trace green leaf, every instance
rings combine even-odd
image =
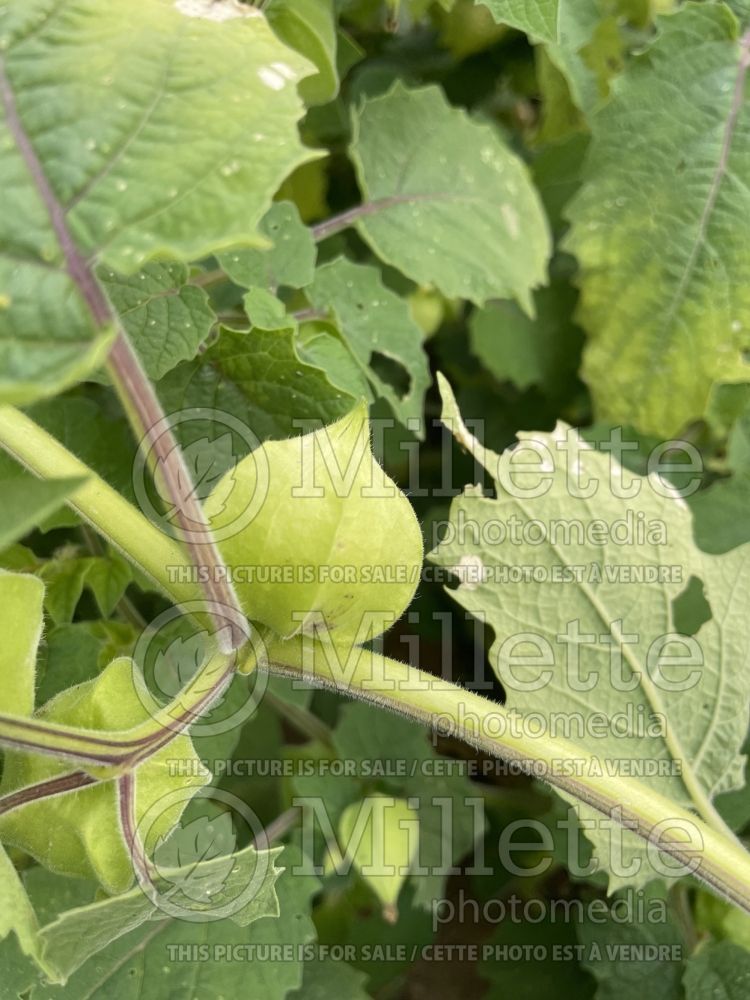
[[[273,245],[266,249],[239,249],[218,255],[219,264],[229,277],[238,285],[249,288],[255,286],[274,290],[280,286],[303,288],[313,281],[317,253],[314,239],[309,228],[302,223],[297,206],[291,202],[284,201],[274,203],[259,224],[259,230]]]
[[[318,73],[304,80],[300,86],[300,93],[307,104],[325,104],[338,94],[339,84],[336,61],[337,47],[336,25],[333,0],[271,0],[265,6],[264,11],[273,29],[283,42],[299,52],[314,64]]]
[[[554,396],[575,376],[582,340],[581,331],[573,324],[572,315],[577,299],[575,291],[566,279],[558,278],[549,287],[539,290],[534,296],[535,318],[531,318],[511,301],[491,303],[472,314],[469,327],[472,350],[498,380],[511,382],[523,391],[535,384]]]
[[[749,370],[743,359],[750,313],[750,241],[740,221],[750,211],[750,125],[742,100],[746,68],[734,18],[723,5],[688,5],[662,22],[662,33],[617,82],[612,100],[592,121],[593,140],[582,187],[568,209],[573,226],[567,244],[581,261],[581,321],[590,337],[583,368],[599,417],[612,423],[628,423],[665,438],[705,413],[712,383],[747,380]]]
[[[492,985],[488,997],[493,1000],[511,996],[516,1000],[552,1000],[560,996],[574,996],[578,1000],[588,1000],[595,995],[595,987],[590,976],[584,971],[576,957],[578,946],[576,920],[554,920],[547,914],[546,919],[530,921],[503,920],[489,943],[496,951],[481,963],[481,976]]]
[[[488,7],[497,21],[511,26],[525,32],[533,38],[551,42],[555,41],[558,34],[558,0],[478,0]]]
[[[74,551],[64,552],[57,557],[44,563],[39,572],[46,585],[45,606],[56,624],[71,622],[85,587],[91,591],[104,618],[110,616],[134,577],[129,563],[115,552],[105,556],[80,556]]]
[[[285,870],[276,884],[280,915],[261,917],[245,928],[228,921],[202,922],[162,919],[145,923],[121,937],[77,971],[64,987],[36,986],[31,1000],[105,1000],[128,995],[136,987],[139,1000],[151,1000],[188,991],[191,996],[237,996],[262,997],[266,1000],[282,1000],[302,983],[303,964],[299,956],[303,946],[315,939],[315,928],[309,915],[311,898],[318,888],[318,881],[311,876],[291,871],[301,865],[299,853],[288,847],[279,858]],[[227,954],[272,955],[274,949],[291,949],[293,957],[283,961],[227,960]]]
[[[62,911],[39,931],[41,953],[48,966],[55,969],[60,979],[65,981],[93,956],[138,927],[150,921],[164,921],[168,914],[160,911],[138,886],[128,892]],[[175,904],[177,896],[200,924],[201,909],[206,909],[209,919],[212,908],[220,912],[223,899],[232,900],[252,881],[260,863],[264,866],[263,882],[241,910],[225,919],[242,928],[264,917],[278,917],[279,905],[274,886],[281,872],[273,863],[280,853],[280,848],[258,853],[252,846],[229,858],[213,858],[169,872],[169,880],[162,883],[166,899]],[[186,883],[200,883],[203,896],[199,899],[190,899],[184,892]]]
[[[620,35],[619,20],[615,14],[605,15],[607,7],[596,0],[560,0],[558,39],[545,47],[548,57],[566,79],[574,103],[588,119],[609,93],[609,80],[621,68],[623,45]]]
[[[481,304],[489,297],[517,298],[524,308],[530,309],[530,290],[544,282],[550,242],[546,221],[537,196],[529,180],[526,168],[504,143],[493,126],[473,120],[464,111],[451,107],[438,87],[409,90],[398,82],[387,94],[366,101],[354,116],[354,132],[351,152],[365,203],[358,214],[357,229],[377,255],[420,284],[435,284],[447,297],[462,297]]]
[[[99,673],[102,651],[106,652],[106,639],[96,631],[106,623],[76,622],[69,624],[58,625],[46,630],[45,641],[39,655],[36,705],[42,705],[68,687],[93,679]],[[136,637],[131,633],[131,651]],[[118,628],[127,630],[128,626],[118,624]],[[106,663],[110,662],[115,656],[108,656]]]
[[[720,942],[702,947],[688,961],[683,982],[685,990],[685,1000],[744,1000],[750,986],[750,953],[744,948],[729,942]]]
[[[462,581],[451,594],[458,604],[490,625],[495,635],[489,658],[506,690],[508,708],[541,715],[556,734],[573,740],[591,759],[587,766],[602,774],[628,760],[667,761],[665,765],[636,776],[674,801],[717,823],[712,798],[744,784],[744,758],[739,754],[747,731],[750,678],[743,666],[750,651],[745,609],[750,589],[750,564],[746,547],[720,557],[706,556],[694,545],[689,508],[666,480],[634,476],[628,498],[621,496],[622,470],[612,456],[594,449],[561,423],[552,434],[519,434],[519,448],[497,455],[483,448],[465,429],[446,381],[441,378],[444,423],[494,478],[496,497],[483,496],[481,487],[469,487],[452,503],[450,520],[455,530],[430,556]],[[597,820],[585,832],[597,848],[600,865],[610,868],[610,889],[626,884],[644,884],[658,874],[647,860],[642,841],[627,831],[623,837],[623,857],[639,867],[629,874],[623,865],[613,870],[608,827]],[[693,576],[701,579],[712,614],[686,648],[684,638],[675,635],[674,604]],[[588,807],[579,807],[579,814],[589,820],[596,814]]]
[[[425,392],[431,381],[428,360],[423,348],[421,331],[412,318],[406,301],[383,284],[377,268],[353,263],[345,258],[338,258],[317,269],[314,282],[305,292],[316,310],[331,312],[344,341],[371,386],[374,398],[386,398],[400,422],[407,426],[410,419],[419,437],[425,436],[422,418]],[[407,389],[401,391],[382,378],[375,367],[378,357],[389,359],[406,375]]]
[[[693,495],[688,501],[693,515],[696,544],[707,553],[721,554],[750,541],[750,524],[747,515],[750,504],[750,475],[746,474],[718,481],[708,488]]]
[[[365,988],[367,976],[338,959],[321,958],[306,962],[304,966],[302,986],[289,995],[289,1000],[327,1000],[332,995],[350,1000],[368,1000],[370,995]]]
[[[36,668],[36,653],[42,630],[42,603],[44,595],[44,584],[34,576],[0,571],[0,633],[2,637],[2,645],[0,649],[0,675],[3,679],[3,711],[20,716],[29,716],[34,708],[34,699]]]
[[[256,227],[284,176],[313,155],[302,147],[295,127],[303,109],[294,85],[310,71],[310,64],[277,40],[260,12],[224,1],[217,5],[165,0],[144,0],[135,19],[130,2],[119,0],[104,5],[91,0],[50,11],[47,0],[6,4],[0,17],[3,52],[2,104],[7,135],[0,157],[0,182],[10,197],[0,225],[0,370],[0,399],[19,403],[56,392],[102,364],[111,338],[88,306],[84,259],[130,274],[154,255],[193,259],[236,244],[258,245]],[[38,98],[42,88],[48,93],[42,106]]]
[[[178,366],[159,383],[159,396],[168,413],[189,408],[204,407],[208,410],[222,410],[243,421],[259,440],[287,437],[299,433],[299,421],[320,421],[327,423],[349,412],[353,402],[352,397],[331,383],[323,370],[301,360],[295,347],[293,329],[287,328],[265,331],[255,328],[245,333],[223,328],[218,341],[193,361]],[[202,438],[226,435],[227,427],[221,424],[213,434],[207,419],[205,429],[196,421],[189,421],[190,439],[183,439],[183,445]]]
[[[0,494],[3,504],[3,518],[0,527],[0,551],[8,547],[17,540],[21,538],[56,511],[84,480],[80,479],[54,479],[40,480],[18,468],[17,474],[6,475],[3,467],[3,474],[0,478]]]
[[[133,498],[132,472],[137,446],[129,426],[111,390],[87,385],[88,395],[67,395],[35,403],[28,412],[33,419],[127,498]],[[73,525],[79,523],[75,514],[71,512]],[[92,435],[92,428],[96,428],[96,433]]]
[[[579,935],[584,953],[583,964],[598,981],[597,1000],[631,1000],[636,996],[647,996],[653,1000],[683,1000],[680,982],[687,948],[662,891],[653,888],[640,897],[643,914],[628,922],[618,919],[613,911],[603,916],[600,912],[579,924]],[[651,903],[660,903],[662,909],[650,909]],[[662,956],[654,961],[653,954]]]
[[[302,359],[324,370],[332,383],[343,390],[352,398],[372,399],[372,389],[358,361],[353,355],[341,332],[331,322],[318,320],[302,322],[297,332],[295,342],[297,351]]]
[[[34,801],[0,817],[0,836],[5,843],[21,848],[52,871],[99,880],[107,891],[114,893],[128,889],[133,881],[132,861],[121,832],[115,781],[104,781],[61,796]],[[131,659],[123,658],[113,661],[96,679],[66,690],[36,712],[36,718],[102,732],[127,729],[150,718],[158,706],[146,688]],[[157,812],[144,838],[147,852],[175,826],[191,794],[205,784],[209,774],[202,768],[188,736],[180,735],[150,757],[138,770],[136,790],[136,821],[153,809]],[[7,751],[0,789],[2,794],[69,772],[70,765],[45,756]],[[168,762],[185,762],[179,775]],[[156,808],[160,800],[172,794],[174,800],[165,802],[163,810]]]
[[[183,263],[155,263],[148,264],[139,272],[127,277],[112,271],[102,271],[100,275],[109,297],[142,361],[148,375],[158,380],[180,362],[194,358],[200,344],[204,342],[217,319],[202,288],[188,284],[189,270]]]
[[[24,954],[36,959],[39,953],[36,916],[19,876],[2,846],[0,844],[0,941],[4,940],[10,933],[14,933]]]

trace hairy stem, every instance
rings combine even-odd
[[[83,771],[74,771],[57,777],[24,787],[0,797],[0,816],[32,802],[51,797],[75,791],[86,786],[96,783],[97,779]]]
[[[636,833],[657,850],[677,860],[681,866],[725,897],[750,914],[750,855],[734,837],[727,837],[643,782],[607,773],[606,766],[586,767],[595,758],[581,747],[550,736],[517,735],[507,724],[508,714],[501,705],[417,669],[363,649],[352,650],[344,666],[335,648],[309,641],[269,645],[268,671],[296,678],[384,707],[433,728],[439,734],[454,736],[487,753],[514,762],[521,771],[531,773],[598,811],[604,817],[603,824],[617,824]]]
[[[402,714],[493,755],[518,763],[519,769],[537,772],[539,766],[547,782],[595,808],[609,820],[626,826],[685,865],[695,864],[694,875],[750,913],[750,856],[737,841],[710,828],[694,815],[639,781],[605,773],[578,778],[581,763],[592,756],[578,746],[547,736],[536,738],[514,736],[506,724],[509,715],[502,706],[458,686],[362,649],[355,649],[344,667],[319,643],[288,642],[268,645],[269,670],[362,699]],[[88,483],[78,489],[68,501],[96,528],[101,522],[103,535],[137,564],[148,566],[164,592],[178,604],[186,601],[185,587],[166,571],[170,558],[160,564],[149,548],[156,535],[173,552],[168,540],[106,483],[91,476]],[[0,407],[0,443],[15,455],[29,451],[23,445],[24,430],[32,430],[32,454],[21,460],[41,476],[56,477],[87,474],[89,470],[18,411]],[[172,718],[172,705],[156,720],[157,726],[187,724],[185,698],[176,700],[183,712]],[[206,665],[219,692],[229,680],[227,661]],[[206,693],[205,678],[193,679],[194,710],[205,696],[204,710],[212,696]],[[664,838],[666,820],[693,837],[689,840]],[[0,743],[3,723],[14,717],[0,717]],[[14,723],[29,724],[33,721],[14,718]],[[136,735],[132,734],[107,734],[109,738]],[[696,841],[701,849],[691,851]],[[114,510],[122,516],[109,517]]]
[[[154,477],[163,484],[163,495],[168,496],[172,505],[171,514],[179,527],[178,536],[184,543],[196,567],[206,572],[200,574],[203,589],[224,651],[229,652],[244,645],[250,637],[249,628],[204,514],[181,450],[154,390],[125,334],[121,331],[114,343],[108,359],[108,368],[134,430],[139,438],[139,446],[149,458]]]
[[[217,651],[169,704],[154,711],[151,717],[136,727],[125,731],[82,730],[41,719],[0,714],[0,745],[71,761],[83,766],[97,778],[107,779],[124,771],[131,770],[169,742],[191,725],[213,705],[225,690],[235,673],[235,657]]]

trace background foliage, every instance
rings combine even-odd
[[[695,445],[704,461],[700,487],[673,526],[673,557],[688,567],[694,586],[643,593],[639,629],[670,619],[734,659],[701,699],[667,706],[688,749],[720,718],[698,783],[735,831],[750,823],[741,752],[747,728],[747,624],[750,469],[750,229],[750,123],[745,100],[750,14],[745,3],[597,0],[268,0],[253,14],[232,3],[182,3],[33,2],[0,4],[0,42],[7,117],[0,143],[0,183],[6,196],[0,227],[0,402],[18,404],[130,500],[135,443],[102,364],[112,333],[95,327],[64,266],[64,252],[13,143],[7,92],[36,148],[79,252],[92,262],[168,413],[204,405],[235,415],[262,441],[298,434],[303,421],[333,422],[363,398],[388,427],[374,447],[387,472],[409,492],[431,550],[434,525],[457,515],[451,498],[486,474],[441,425],[435,371],[446,373],[464,417],[481,420],[480,439],[500,453],[524,430],[551,432],[560,419],[595,441],[622,425],[631,470],[642,474],[647,450],[678,435]],[[71,881],[9,847],[0,905],[2,997],[256,996],[310,1000],[315,997],[556,997],[559,993],[619,1000],[651,992],[664,1000],[744,997],[750,980],[749,919],[687,882],[645,889],[667,903],[665,921],[538,923],[447,922],[434,932],[429,906],[440,898],[606,899],[607,877],[572,878],[557,843],[543,877],[518,879],[487,849],[511,821],[532,817],[553,828],[568,806],[538,781],[509,774],[405,776],[204,776],[272,823],[296,795],[321,795],[335,824],[350,825],[352,807],[369,795],[410,801],[430,857],[443,857],[436,795],[454,803],[450,876],[413,876],[393,887],[335,870],[330,844],[315,843],[322,877],[291,877],[300,837],[290,833],[267,890],[238,921],[174,924],[125,893],[105,898],[94,878],[118,846],[90,833],[84,877]],[[13,643],[0,653],[3,672],[25,657],[33,680],[4,709],[26,715],[72,685],[87,682],[86,705],[116,687],[116,657],[132,655],[141,627],[167,606],[146,580],[63,505],[77,480],[37,481],[6,455],[0,456],[0,567],[40,578],[46,586],[29,595],[4,576],[0,618]],[[262,706],[243,726],[219,737],[191,733],[200,759],[483,761],[448,738],[431,747],[424,730],[375,709],[318,692],[296,693],[276,678]],[[386,637],[385,651],[440,675],[448,660],[455,680],[482,682],[499,701],[506,693],[484,657],[530,599],[516,587],[453,591],[427,579],[408,613]],[[302,956],[280,962],[170,961],[165,945],[214,943],[404,946],[383,961],[356,950],[346,963]],[[216,426],[177,428],[202,499],[247,445]],[[467,961],[448,948],[434,960],[413,960],[430,944],[545,945],[542,960]],[[670,963],[624,962],[606,945],[680,944],[682,957]],[[40,926],[51,986],[28,957]],[[485,850],[474,839],[472,798],[483,800]],[[567,694],[557,688],[524,708],[550,712]],[[466,496],[458,502],[489,518],[495,501]],[[482,877],[465,874],[479,850],[493,870]],[[434,558],[450,565],[473,550],[444,547]],[[555,609],[561,622],[579,611],[580,593]],[[101,794],[101,827],[114,827],[112,804]],[[5,788],[25,763],[6,755]],[[551,961],[551,944],[572,947],[566,962]],[[612,617],[626,596],[611,588]],[[463,610],[486,611],[484,629]],[[453,481],[443,482],[446,453],[453,463]],[[79,823],[60,806],[56,823]],[[197,804],[188,819],[209,821]],[[18,634],[19,608],[31,624]]]

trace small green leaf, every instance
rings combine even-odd
[[[188,283],[189,271],[183,263],[149,263],[140,271],[128,277],[104,268],[100,275],[109,297],[142,361],[148,375],[158,380],[180,362],[194,358],[200,344],[204,342],[216,320],[206,294],[202,289]]]
[[[419,437],[425,437],[422,418],[425,392],[431,381],[428,360],[423,348],[421,331],[412,318],[407,302],[384,285],[377,268],[354,263],[344,258],[339,258],[317,269],[314,282],[305,292],[316,310],[331,312],[344,340],[363,373],[371,385],[374,398],[386,398],[400,422],[406,425],[409,418]],[[379,356],[395,361],[406,377],[406,388],[400,391],[380,376],[375,366]]]
[[[71,622],[85,587],[91,591],[104,618],[110,616],[133,578],[131,565],[115,552],[102,556],[80,556],[74,551],[64,552],[43,564],[39,572],[46,585],[45,606],[56,624]]]
[[[289,201],[275,202],[258,225],[258,230],[273,244],[267,249],[238,249],[218,255],[218,260],[223,270],[238,285],[249,288],[253,286],[274,290],[280,286],[303,288],[313,280],[317,252],[311,230],[302,223],[297,206]]]
[[[278,331],[295,327],[295,320],[287,314],[285,306],[275,295],[263,288],[252,288],[243,298],[243,304],[248,317],[253,326],[263,331]]]
[[[566,281],[558,279],[534,295],[535,317],[531,318],[512,302],[494,302],[472,314],[469,327],[472,350],[498,380],[511,382],[522,390],[535,385],[554,395],[568,384],[576,373],[583,339],[582,332],[573,324],[572,315],[577,298],[574,288]]]

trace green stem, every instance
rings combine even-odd
[[[76,489],[67,502],[79,515],[128,559],[177,605],[205,600],[202,590],[195,581],[195,569],[186,553],[176,540],[168,537],[146,518],[123,497],[70,452],[56,439],[18,409],[8,406],[0,406],[0,445],[35,475],[45,479],[85,477],[86,482]]]
[[[583,748],[547,735],[518,735],[503,723],[510,720],[504,707],[456,685],[364,649],[352,650],[344,666],[335,648],[306,640],[269,644],[269,672],[297,678],[386,708],[429,726],[441,734],[452,735],[493,756],[516,762],[520,770],[528,771],[634,832],[684,865],[696,865],[692,874],[750,914],[750,855],[738,841],[719,832],[692,813],[638,780],[608,774],[605,767],[588,767],[596,759]],[[666,840],[667,829],[682,831],[677,839]],[[674,827],[664,828],[668,820]]]
[[[492,755],[517,762],[520,769],[536,771],[537,764],[544,769],[543,777],[552,785],[609,816],[634,829],[643,838],[653,843],[660,825],[668,817],[701,837],[702,847],[694,875],[750,913],[750,856],[736,840],[715,831],[693,814],[636,780],[605,774],[591,774],[584,765],[594,759],[580,747],[546,735],[533,738],[514,735],[506,724],[511,715],[500,705],[443,680],[365,650],[354,649],[343,671],[337,658],[317,643],[279,642],[268,646],[269,670],[369,701],[456,737]],[[0,444],[40,476],[54,478],[86,475],[89,479],[67,501],[108,540],[147,573],[177,605],[199,599],[197,587],[165,572],[168,566],[190,566],[185,554],[116,492],[19,411],[0,407]],[[205,709],[231,677],[232,665],[219,653],[176,700],[141,727],[126,734],[106,734],[108,740],[139,739],[135,753],[143,752],[140,739],[168,726],[171,738],[180,725],[189,725],[188,716]],[[659,841],[660,850],[684,863],[691,862],[683,843]],[[0,716],[0,742],[4,724],[37,722]]]
[[[99,779],[107,779],[135,767],[194,723],[223,693],[235,673],[235,656],[216,652],[168,705],[155,711],[151,717],[132,729],[121,731],[85,730],[42,719],[0,714],[0,745],[28,752],[50,756],[82,765],[86,772]]]

